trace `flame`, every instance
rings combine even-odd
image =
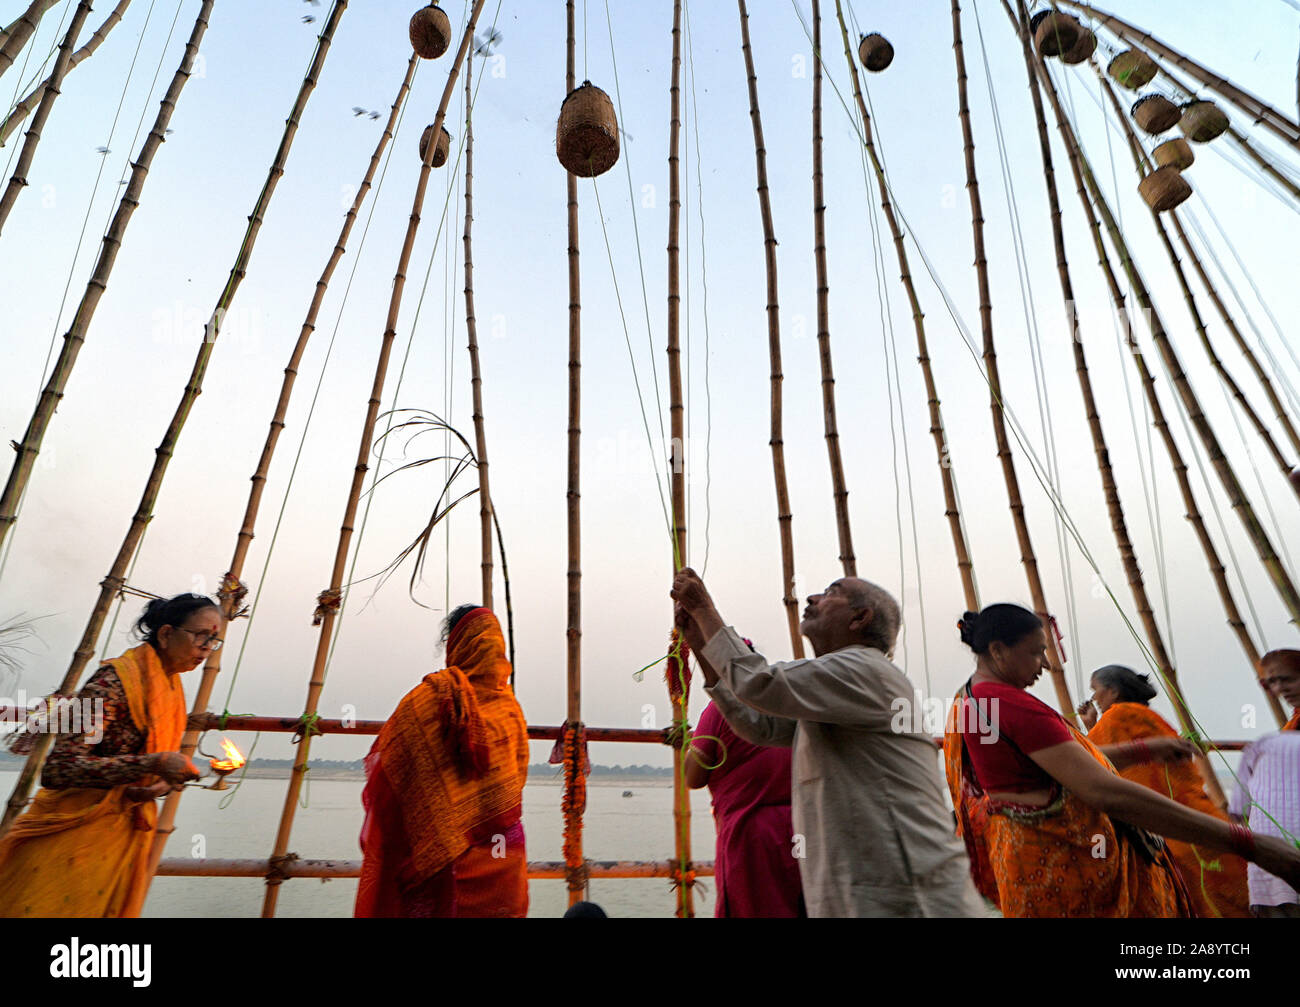
[[[223,738],[221,744],[224,753],[226,757],[220,760],[214,759],[210,761],[211,768],[215,771],[224,772],[232,771],[241,767],[245,764],[246,760],[234,744],[227,739]]]

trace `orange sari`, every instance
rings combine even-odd
[[[134,802],[126,798],[127,784],[109,788],[40,789],[31,804],[0,843],[0,917],[137,917],[142,909],[149,882],[148,861],[156,815],[154,801]],[[177,751],[186,723],[186,707],[179,674],[166,674],[153,647],[145,643],[106,663],[114,667],[125,691],[131,718],[147,737],[145,752]],[[151,777],[128,786],[146,785]]]
[[[1182,874],[1198,917],[1250,918],[1245,861],[1236,855],[1200,849],[1186,842],[1169,839],[1167,843],[1171,855]],[[1226,822],[1228,817],[1217,808],[1205,793],[1202,778],[1193,762],[1173,764],[1148,763],[1130,766],[1119,772],[1123,777],[1157,792],[1185,806]],[[1087,736],[1098,745],[1118,744],[1148,737],[1177,737],[1177,731],[1144,703],[1114,703],[1100,718]]]
[[[529,757],[526,722],[509,684],[510,668],[499,623],[490,610],[479,608],[460,619],[446,644],[448,668],[425,677],[400,703],[384,725],[366,761],[367,782],[363,795],[366,817],[361,836],[364,858],[354,915],[359,917],[464,916],[525,916],[528,903],[527,868],[521,820],[521,801]]]
[[[944,739],[946,770],[961,833],[966,840],[976,887],[998,905],[1005,917],[1183,917],[1192,915],[1184,886],[1166,850],[1139,851],[1137,833],[1097,811],[1063,788],[1047,807],[1034,808],[993,800],[981,791],[965,751],[959,696]],[[1071,725],[1071,732],[1095,759],[1113,773],[1115,768],[1098,748]]]
[[[1281,730],[1300,730],[1300,707],[1293,712],[1293,714],[1285,726]]]

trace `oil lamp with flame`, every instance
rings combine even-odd
[[[209,756],[209,767],[218,779],[203,789],[222,791],[228,789],[227,776],[246,764],[246,759],[231,741],[223,738],[221,743],[223,758],[213,758]]]

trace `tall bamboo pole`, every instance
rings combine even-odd
[[[91,9],[92,0],[81,0],[58,50],[58,54],[47,85],[28,131],[14,171],[0,200],[0,230],[4,226],[21,190],[29,184],[27,177],[45,126],[55,101],[61,92],[60,88],[69,66],[75,41],[82,28]]]
[[[1086,12],[1131,45],[1151,50],[1167,58],[1209,88],[1235,104],[1266,128],[1296,147],[1300,147],[1300,124],[1234,84],[1139,28],[1113,15],[1076,0],[1058,0],[1066,6]]]
[[[1300,199],[1300,186],[1290,177],[1282,173],[1275,164],[1252,145],[1246,135],[1234,127],[1230,126],[1227,133],[1238,145],[1247,156],[1258,165],[1261,169],[1298,199]]]
[[[33,0],[29,6],[19,18],[8,26],[3,42],[0,46],[0,77],[10,68],[35,30],[43,14],[59,0]]]
[[[207,26],[214,0],[204,0],[185,48],[181,63],[161,104],[156,122],[133,168],[132,177],[104,243],[99,263],[67,336],[62,352],[26,435],[0,505],[0,542],[16,518],[16,508],[40,440],[53,414],[75,357],[84,339],[86,323],[104,289],[110,269],[131,214],[137,206],[149,166],[189,74]],[[113,597],[124,583],[125,571],[150,518],[164,469],[189,405],[185,399],[161,447],[140,508],[110,573],[101,586],[101,593],[79,646],[57,692],[68,696],[75,687],[84,666],[91,656]],[[47,733],[39,737],[20,774],[0,822],[0,835],[6,830],[24,806],[53,738]],[[16,473],[21,473],[21,481],[16,482]]]
[[[587,877],[582,840],[582,815],[585,809],[584,751],[578,742],[582,737],[581,708],[581,516],[580,508],[581,332],[579,233],[577,178],[566,170],[569,311],[568,316],[568,404],[566,513],[567,525],[567,588],[566,669],[567,697],[565,730],[577,735],[565,751],[565,798],[574,804],[575,822],[565,822],[565,862],[583,862],[582,870],[567,870],[569,905],[584,900],[587,889]],[[575,19],[574,0],[566,0],[566,95],[572,94],[576,86],[575,65]]]
[[[679,143],[680,136],[681,0],[674,0],[673,8],[670,107],[669,179],[667,341],[672,456],[671,463],[671,491],[673,522],[673,572],[685,565],[687,559],[684,410],[679,339],[680,294],[679,289],[679,238],[681,205]],[[690,869],[690,795],[685,779],[685,760],[682,747],[675,747],[673,753],[673,807],[676,860],[679,868],[676,915],[680,918],[694,917],[692,885],[688,880]],[[666,663],[674,723],[683,730],[688,726],[689,680],[679,644]]]
[[[763,136],[756,77],[750,44],[745,0],[738,0],[743,55],[747,72],[751,119],[755,143],[757,187],[764,237],[767,286],[767,310],[771,380],[770,409],[771,420],[770,445],[772,453],[782,557],[783,597],[793,655],[798,660],[804,655],[794,583],[794,553],[791,511],[785,470],[782,413],[782,376],[776,246],[766,168],[766,151]]]
[[[1028,27],[1029,15],[1024,0],[1017,0],[1020,16],[1018,25],[1038,131],[1051,219],[1058,274],[1079,383],[1112,529],[1138,613],[1154,659],[1166,684],[1177,715],[1185,731],[1195,737],[1200,735],[1178,683],[1176,671],[1154,614],[1128,530],[1093,390],[1077,316],[1075,295],[1066,254],[1063,222],[1046,118],[1034,68],[1035,55]],[[1226,808],[1226,800],[1212,766],[1204,753],[1198,753],[1198,763],[1212,799],[1222,810]]]
[[[302,784],[307,771],[313,727],[323,689],[331,639],[343,590],[343,582],[356,513],[366,473],[385,382],[388,361],[395,336],[408,265],[420,222],[420,214],[437,144],[430,141],[426,149],[392,289],[387,317],[353,474],[337,545],[329,588],[321,594],[317,614],[320,630],[302,721],[301,734],[271,858],[273,864],[285,859]],[[452,92],[469,47],[484,0],[476,0],[450,70],[430,133],[434,138],[440,134]],[[268,875],[262,911],[262,917],[274,916],[283,875],[274,871]]]
[[[0,497],[0,545],[17,520],[18,509],[46,433],[61,399],[99,302],[105,290],[129,223],[139,203],[154,156],[164,141],[167,128],[181,93],[189,79],[199,42],[206,30],[212,3],[205,3],[196,21],[181,62],[162,101],[153,126],[133,164],[131,176],[120,199],[112,222],[103,239],[99,258],[68,330],[65,334],[61,351],[32,416]]]
[[[1222,449],[1184,370],[1161,318],[1154,305],[1144,280],[1129,251],[1127,242],[1100,191],[1090,186],[1091,192],[1139,302],[1176,391],[1222,485],[1232,508],[1236,512],[1293,621],[1300,621],[1300,596],[1285,569]]]
[[[1049,670],[1062,714],[1072,722],[1076,716],[1054,634],[1021,497],[1015,465],[1006,431],[994,336],[988,266],[984,247],[983,218],[976,169],[972,126],[968,102],[959,0],[952,0],[951,7],[960,123],[963,135],[968,196],[970,200],[983,341],[983,358],[990,389],[990,403],[997,449],[1031,597],[1049,640],[1048,655]]]
[[[493,609],[493,510],[490,491],[487,449],[481,390],[482,383],[473,288],[473,269],[471,236],[473,216],[472,205],[473,152],[471,79],[473,50],[466,57],[465,103],[466,107],[465,174],[465,215],[463,236],[466,321],[471,374],[472,402],[479,486],[481,541],[481,605]]]
[[[1154,378],[1128,324],[1126,298],[1104,243],[1100,221],[1092,200],[1102,201],[1100,189],[1063,108],[1054,84],[1041,62],[1035,60],[1033,64],[1039,81],[1052,106],[1058,129],[1064,140],[1079,199],[1088,221],[1100,267],[1105,277],[1118,316],[1125,321],[1126,341],[1139,375],[1155,428],[1161,436],[1183,499],[1186,517],[1191,524],[1204,553],[1227,619],[1257,677],[1260,673],[1260,653],[1246,626],[1227,579],[1225,566],[1209,534],[1194,495],[1188,474],[1188,467],[1174,438],[1158,396]],[[1268,689],[1261,686],[1279,725],[1286,720],[1277,698]]]
[[[1278,396],[1267,370],[1257,355],[1247,342],[1218,293],[1186,235],[1180,215],[1173,213],[1176,230],[1199,276],[1236,344],[1254,372],[1295,450],[1300,453],[1300,435],[1284,405]],[[1300,187],[1282,173],[1250,144],[1247,137],[1234,128],[1229,127],[1228,133],[1263,170],[1300,197]],[[1160,72],[1181,90],[1191,93],[1192,88],[1166,67],[1157,62]],[[1143,164],[1149,164],[1139,143],[1136,147],[1131,137],[1130,148]],[[1121,113],[1121,117],[1127,125],[1127,120]],[[1112,92],[1112,105],[1116,100]]]
[[[370,191],[382,154],[393,137],[397,119],[411,86],[419,58],[413,53],[390,111],[390,115],[351,206],[345,216],[339,236],[317,284],[298,338],[285,369],[280,394],[257,467],[251,479],[252,486],[230,564],[218,595],[227,625],[239,615],[246,590],[241,580],[274,453],[283,430],[301,359],[316,328],[316,321],[330,281],[342,257],[360,209]],[[156,824],[150,863],[150,877],[160,860],[173,827],[182,791],[175,791],[167,797]],[[193,715],[205,714],[216,680],[222,668],[222,650],[209,652],[192,706]],[[187,729],[179,750],[188,757],[197,749],[199,731]]]
[[[112,30],[120,21],[131,0],[120,0],[117,5],[83,47],[75,52],[70,58],[65,75],[94,53]],[[53,79],[52,75],[47,77],[17,104],[0,126],[0,146],[2,146],[35,106],[42,99]]]
[[[879,187],[882,208],[892,235],[902,283],[910,303],[917,344],[918,358],[926,390],[930,421],[930,432],[934,441],[945,504],[945,514],[948,519],[967,610],[978,610],[980,606],[970,554],[959,510],[952,462],[947,443],[940,402],[929,354],[923,312],[911,273],[902,230],[892,203],[883,161],[875,146],[871,121],[864,98],[840,0],[836,0],[836,12],[841,32],[843,46],[853,85],[853,91],[863,125],[863,140]]]
[[[812,157],[813,171],[814,250],[817,290],[817,334],[821,375],[825,434],[831,474],[841,563],[845,577],[857,577],[848,506],[848,493],[841,456],[836,412],[835,387],[830,343],[829,320],[829,290],[826,251],[821,112],[822,80],[820,0],[812,0],[813,39]]]
[[[1285,478],[1294,466],[1283,455],[1275,439],[1220,358],[1209,337],[1208,331],[1176,249],[1160,214],[1152,211],[1152,220],[1168,255],[1188,307],[1195,328],[1208,359],[1223,383],[1236,400],[1281,470]],[[1139,178],[1149,173],[1152,166],[1112,87],[1098,70],[1098,77],[1104,91],[1122,125]],[[1195,251],[1191,246],[1176,210],[1169,212],[1184,251],[1230,330],[1235,329],[1235,325]],[[1272,389],[1261,369],[1257,373],[1268,389]],[[1237,332],[1239,346],[1244,344],[1244,338]],[[1276,408],[1281,409],[1281,403],[1274,398]]]

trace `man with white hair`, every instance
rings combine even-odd
[[[800,859],[800,872],[809,916],[984,916],[985,910],[971,882],[967,856],[944,801],[935,746],[929,737],[917,729],[898,730],[897,701],[915,702],[913,684],[889,661],[901,622],[898,604],[884,589],[858,578],[842,578],[808,599],[801,626],[817,657],[771,665],[723,621],[700,577],[687,567],[676,575],[671,593],[676,602],[676,621],[700,662],[707,691],[737,734],[753,743],[793,747],[791,852]]]

